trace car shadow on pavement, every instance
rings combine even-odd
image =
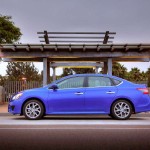
[[[119,120],[117,120],[112,118],[108,116],[97,116],[99,117],[91,116],[52,116],[48,115],[50,116],[46,116],[41,119],[42,120],[108,120],[117,121],[121,121]],[[134,116],[127,120],[121,120],[122,121],[138,120],[146,120],[148,119],[144,117],[140,117]],[[16,120],[28,120],[23,116],[16,116],[15,118],[15,116],[11,119]],[[32,121],[34,120],[30,120],[28,121]]]

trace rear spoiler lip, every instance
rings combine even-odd
[[[140,87],[138,88],[142,87],[140,88],[148,88],[147,84],[136,84],[135,85]]]

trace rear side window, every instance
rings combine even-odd
[[[112,79],[114,83],[114,85],[119,85],[122,81],[114,79]]]
[[[110,78],[106,77],[88,77],[88,87],[94,87],[107,86],[112,86],[112,82]]]

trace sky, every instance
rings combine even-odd
[[[38,31],[44,31],[44,30],[56,32],[65,32],[63,31],[71,32],[75,31],[82,32],[102,32],[107,31],[116,32],[115,38],[112,43],[150,43],[150,21],[149,17],[150,13],[150,0],[0,0],[0,14],[12,16],[12,19],[15,25],[20,28],[23,35],[22,36],[19,42],[26,44],[26,43],[35,44],[33,43],[40,44],[40,41],[37,34]],[[149,66],[150,68],[150,62],[130,62],[126,63],[122,63],[129,71],[133,67],[138,67],[142,71],[146,71]],[[5,75],[7,63],[0,62],[0,75]],[[35,65],[40,72],[42,69],[42,63],[35,63]],[[57,69],[57,74],[61,74],[61,69]]]

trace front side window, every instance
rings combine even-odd
[[[112,86],[112,82],[110,78],[104,77],[89,77],[88,80],[88,87],[95,87],[108,86]]]
[[[70,78],[62,81],[57,84],[59,89],[72,88],[79,88],[83,87],[84,83],[84,77],[72,77],[74,78]]]

